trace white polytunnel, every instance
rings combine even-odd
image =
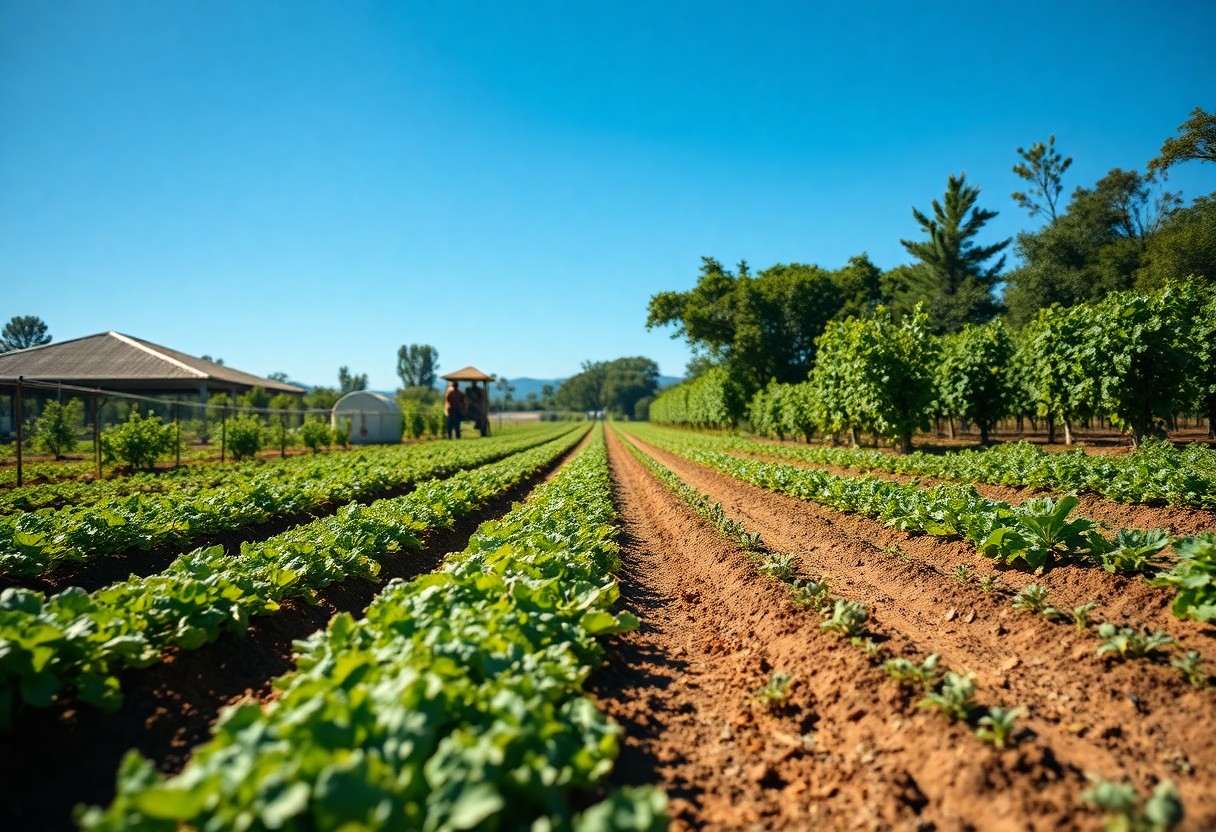
[[[403,430],[402,412],[395,400],[378,393],[363,391],[357,391],[345,395],[334,405],[331,416],[331,424],[336,427],[349,425],[349,440],[352,445],[365,444],[395,444],[401,441]]]

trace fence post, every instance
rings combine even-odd
[[[224,405],[222,409],[221,440],[221,464],[225,463],[226,441],[226,424],[228,409],[228,405]]]
[[[95,393],[92,397],[93,411],[93,430],[95,466],[95,478],[100,481],[102,475],[101,468],[100,425],[100,405],[98,396]]]
[[[23,376],[17,378],[14,412],[16,435],[16,454],[17,476],[16,483],[18,488],[23,485],[23,451],[22,447],[23,441],[22,414],[22,386]]]

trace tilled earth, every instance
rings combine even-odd
[[[948,669],[975,674],[982,705],[1027,706],[1018,743],[1003,751],[979,742],[966,727],[915,708],[916,697],[896,686],[862,651],[821,630],[818,617],[792,606],[779,583],[761,576],[750,559],[647,472],[610,431],[610,461],[623,530],[622,604],[643,619],[642,629],[613,640],[607,665],[591,681],[602,706],[625,726],[624,751],[615,776],[620,783],[661,782],[671,794],[676,828],[835,829],[1095,829],[1101,822],[1080,800],[1089,773],[1133,782],[1144,795],[1162,778],[1176,781],[1188,814],[1182,829],[1216,829],[1216,693],[1193,688],[1168,663],[1104,661],[1095,656],[1096,637],[1011,608],[1008,594],[1033,581],[1045,585],[1059,608],[1096,600],[1095,620],[1166,630],[1208,657],[1216,655],[1215,629],[1171,617],[1168,592],[1094,570],[1061,567],[1041,577],[1001,572],[1005,593],[987,593],[949,578],[950,571],[964,563],[982,575],[996,572],[964,544],[908,534],[754,487],[640,443],[639,447],[757,533],[772,549],[797,553],[802,577],[826,578],[836,595],[866,603],[882,654],[916,660],[936,651]],[[797,678],[783,709],[767,710],[752,695],[777,670]]]

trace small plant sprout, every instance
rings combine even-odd
[[[1096,607],[1095,603],[1092,602],[1076,606],[1070,611],[1067,614],[1078,631],[1085,631],[1088,627],[1090,622],[1089,615]]]
[[[738,542],[743,549],[747,551],[757,551],[764,548],[760,533],[744,532],[739,538]]]
[[[821,628],[835,633],[841,637],[858,637],[864,633],[864,626],[868,618],[868,611],[865,605],[857,602],[852,602],[837,598],[831,613],[825,613],[827,620],[821,623]]]
[[[1026,711],[1022,706],[1007,710],[998,706],[993,706],[978,720],[975,734],[980,740],[990,743],[997,748],[1005,748],[1012,735],[1017,718]]]
[[[863,640],[858,637],[854,637],[850,642],[855,646],[859,647],[868,659],[875,660],[879,657],[880,647],[878,643],[873,640],[873,638],[868,637]]]
[[[971,582],[974,570],[970,566],[964,565],[960,565],[950,573],[950,577],[957,583],[961,585],[966,585]]]
[[[1150,798],[1142,804],[1134,787],[1129,784],[1110,781],[1094,775],[1089,775],[1093,786],[1081,794],[1083,800],[1104,812],[1103,825],[1106,832],[1167,832],[1177,827],[1184,817],[1184,811],[1176,787],[1172,781],[1166,780],[1159,783]]]
[[[1202,659],[1198,651],[1190,650],[1183,656],[1177,656],[1171,659],[1170,664],[1181,671],[1190,684],[1200,688],[1206,688],[1209,684],[1208,674],[1200,667]]]
[[[992,593],[998,589],[1000,581],[999,577],[994,575],[984,575],[977,578],[977,583],[982,591],[986,593]]]
[[[1029,584],[1016,594],[1012,602],[1013,607],[1034,614],[1041,614],[1052,608],[1047,605],[1048,590],[1044,587],[1034,584]]]
[[[787,700],[795,678],[780,671],[774,671],[765,685],[756,690],[751,698],[760,706],[771,711],[780,708]]]
[[[976,708],[974,700],[975,688],[974,677],[969,674],[964,676],[948,670],[938,691],[930,691],[918,704],[918,708],[927,710],[935,709],[951,720],[968,721]]]
[[[795,581],[792,585],[793,603],[797,606],[821,612],[826,609],[830,602],[830,590],[826,581],[815,581],[809,579],[803,582]]]
[[[1097,649],[1097,656],[1112,655],[1119,659],[1138,658],[1154,658],[1159,650],[1176,647],[1177,643],[1172,637],[1161,631],[1149,633],[1126,627],[1121,628],[1111,623],[1102,623],[1098,629],[1098,636],[1104,641]]]
[[[893,679],[902,684],[919,685],[924,692],[931,691],[938,679],[938,672],[939,654],[930,654],[919,666],[904,658],[897,658],[889,660],[882,665],[882,669]]]
[[[796,576],[796,556],[792,553],[780,553],[770,552],[765,554],[758,570],[768,576],[784,582],[791,582]]]

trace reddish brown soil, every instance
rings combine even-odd
[[[14,731],[0,735],[0,830],[70,830],[72,808],[79,803],[103,805],[113,799],[117,765],[128,749],[136,748],[165,772],[179,771],[193,747],[206,740],[222,707],[244,700],[268,701],[275,696],[270,681],[293,668],[293,641],[324,627],[336,612],[360,614],[386,581],[397,576],[407,580],[436,568],[447,552],[462,550],[481,522],[500,516],[538,484],[550,478],[586,444],[586,439],[554,465],[459,521],[453,528],[425,534],[423,551],[405,552],[384,561],[378,580],[353,579],[322,590],[317,606],[290,600],[275,614],[254,619],[244,637],[228,634],[196,651],[170,652],[158,666],[123,673],[124,706],[110,715],[89,706],[70,703],[50,710],[27,710],[18,717]]]
[[[1175,536],[1191,535],[1204,531],[1216,530],[1216,512],[1197,508],[1118,503],[1089,492],[1077,495],[1080,501],[1072,516],[1083,517],[1108,524],[1112,529],[1162,529]],[[971,486],[984,498],[1016,504],[1041,496],[1059,496],[1060,492],[969,482]],[[823,465],[762,454],[749,454],[739,453],[734,455],[744,458],[749,457],[775,463],[826,471],[842,476],[854,477],[863,475],[860,470],[846,467]],[[940,483],[958,484],[956,482],[929,477],[870,471],[863,474],[891,482],[906,483],[916,481],[928,486]]]
[[[917,659],[936,651],[951,670],[975,672],[982,703],[1030,707],[1022,723],[1031,733],[1015,748],[999,754],[937,718],[897,708],[898,689],[854,650],[819,634],[814,618],[788,611],[772,583],[756,578],[750,563],[679,506],[613,443],[613,461],[628,538],[623,593],[651,627],[633,635],[640,679],[617,687],[626,694],[609,711],[647,731],[626,744],[650,749],[651,767],[675,787],[682,823],[737,828],[760,820],[766,828],[798,825],[813,817],[844,828],[885,828],[930,823],[940,828],[1017,829],[1091,828],[1096,825],[1079,800],[1084,771],[1131,779],[1145,794],[1158,779],[1175,779],[1188,809],[1187,829],[1208,829],[1216,825],[1216,695],[1187,685],[1175,669],[1150,662],[1106,663],[1095,656],[1096,638],[1012,609],[1005,598],[960,585],[943,574],[957,565],[985,566],[962,544],[905,534],[747,485],[646,446],[645,450],[777,548],[800,553],[805,576],[826,577],[835,594],[868,604],[885,653]],[[850,768],[843,778],[836,765],[776,769],[779,780],[788,785],[807,775],[817,778],[800,798],[742,782],[758,761],[723,739],[722,723],[745,711],[746,692],[762,684],[768,666],[798,674],[811,698],[817,734],[844,732],[846,746],[828,746],[841,754],[866,719],[878,719],[866,747],[886,764],[871,782]],[[1167,593],[1091,570],[1058,569],[1037,580],[1050,587],[1057,607],[1096,599],[1102,604],[1094,618],[1158,626],[1168,618],[1170,630],[1210,658],[1216,656],[1214,629],[1172,620],[1164,609]],[[701,689],[712,688],[715,698],[706,704],[673,657],[699,670]],[[912,782],[924,806],[900,803],[896,793]],[[775,729],[748,729],[756,743],[771,745]],[[684,632],[688,621],[702,621],[713,637]],[[831,795],[814,786],[826,777],[834,783]],[[721,777],[736,762],[743,777]],[[841,709],[819,711],[834,696]],[[679,691],[688,703],[666,704]]]

